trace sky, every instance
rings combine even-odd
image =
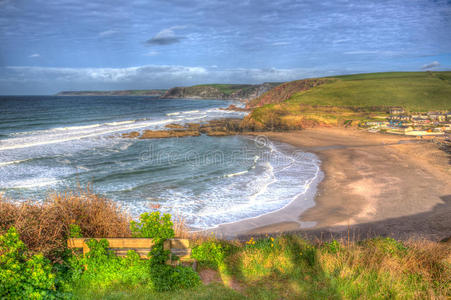
[[[362,0],[358,1],[342,0],[274,0],[268,1],[236,0],[103,0],[0,0],[0,94],[53,94],[63,90],[109,90],[167,88],[205,83],[259,83],[271,81],[287,81],[305,78],[343,74],[390,71],[451,70],[451,1],[431,0]]]

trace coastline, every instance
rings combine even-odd
[[[434,240],[441,240],[451,235],[451,172],[448,155],[431,143],[427,143],[408,137],[368,133],[354,129],[334,128],[316,128],[292,132],[267,132],[257,134],[298,147],[304,151],[313,153],[321,159],[321,170],[325,173],[324,180],[319,183],[313,204],[309,207],[305,207],[305,199],[298,199],[279,210],[254,218],[222,225],[210,230],[219,237],[234,238],[244,238],[253,235],[288,232],[300,232],[318,237],[331,236],[342,236],[350,233],[364,237],[376,235],[391,236],[402,239],[418,237]],[[315,192],[313,187],[308,193]]]

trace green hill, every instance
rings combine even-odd
[[[249,117],[245,120],[246,126],[252,129],[287,129],[303,127],[316,123],[323,123],[333,125],[337,125],[348,120],[359,120],[371,118],[371,114],[385,114],[391,106],[402,106],[406,111],[415,112],[425,112],[433,110],[451,110],[451,72],[394,72],[392,73],[375,73],[338,76],[323,78],[322,83],[306,89],[300,89],[299,92],[291,91],[288,98],[281,102],[280,91],[274,89],[264,94],[260,98],[274,99],[274,101],[255,109]],[[290,87],[290,83],[278,86],[279,90],[285,86]],[[258,97],[252,103],[259,103]],[[269,103],[266,99],[263,103]],[[296,81],[298,86],[300,81]]]
[[[272,89],[281,83],[268,82],[266,83],[254,85],[246,84],[207,84],[184,87],[175,87],[168,90],[162,97],[171,99],[174,98],[207,99],[215,99],[226,100],[239,99],[243,100],[248,99],[253,99]]]
[[[293,96],[290,100],[300,103],[316,105],[353,106],[365,107],[378,106],[388,107],[389,106],[401,106],[408,110],[414,111],[445,110],[451,108],[451,72],[405,72],[401,73],[379,73],[337,76],[337,80],[310,90],[304,93],[300,93]]]

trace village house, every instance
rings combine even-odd
[[[440,112],[434,111],[430,111],[432,112],[428,112],[428,117],[429,115],[430,120],[442,122],[442,121],[439,120],[445,120],[446,116]]]
[[[392,115],[396,115],[401,114],[405,112],[403,108],[401,107],[390,107],[389,109],[389,113]]]
[[[387,127],[389,124],[389,122],[385,121],[368,121],[370,122],[366,122],[366,126],[379,127]]]
[[[437,121],[441,122],[445,122],[446,120],[446,116],[445,114],[441,114],[437,116]]]
[[[414,119],[420,119],[429,120],[429,117],[425,114],[418,114],[414,115],[411,115],[411,118]]]
[[[427,115],[425,119],[424,116],[419,116],[417,117],[412,117],[412,122],[415,124],[430,124],[431,122],[427,117]]]
[[[406,115],[393,115],[388,118],[389,120],[398,121],[408,121],[410,120],[410,116]]]

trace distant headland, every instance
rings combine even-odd
[[[130,90],[108,91],[63,91],[56,94],[58,96],[150,96],[162,98],[173,99],[183,98],[186,99],[207,99],[230,100],[248,100],[256,98],[275,87],[281,84],[280,82],[266,82],[268,83],[256,84],[207,84],[184,87],[174,87],[170,89]]]
[[[152,89],[150,90],[126,90],[104,91],[63,91],[56,94],[58,96],[147,96],[160,97],[165,94],[167,90],[163,89]]]

